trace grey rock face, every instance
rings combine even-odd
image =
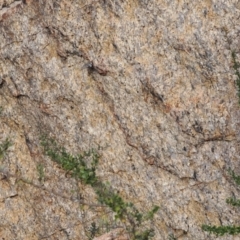
[[[217,239],[201,231],[201,224],[226,225],[239,223],[239,210],[227,205],[225,199],[231,196],[239,197],[239,193],[226,172],[229,167],[239,173],[239,107],[231,54],[234,50],[239,58],[239,17],[240,5],[236,0],[178,1],[111,0],[73,1],[65,0],[53,1],[0,1],[0,106],[4,107],[0,119],[0,141],[9,136],[13,144],[1,163],[0,200],[0,236],[7,239],[88,239],[86,230],[91,222],[103,218],[93,207],[82,207],[82,202],[96,204],[96,196],[91,188],[79,184],[42,153],[38,138],[43,133],[48,133],[71,152],[76,153],[100,145],[102,155],[97,174],[102,180],[110,183],[123,198],[136,204],[139,209],[150,209],[152,205],[159,205],[160,209],[154,218],[155,240],[166,240],[172,233],[178,239]],[[44,181],[39,183],[37,167],[40,163],[44,168]],[[234,239],[227,236],[220,239]]]

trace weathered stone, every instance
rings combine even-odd
[[[168,239],[171,233],[178,239],[217,239],[201,231],[201,224],[239,224],[239,210],[226,204],[226,198],[239,195],[226,170],[230,167],[240,174],[239,161],[239,107],[231,54],[235,50],[239,61],[240,46],[239,35],[239,4],[237,0],[169,1],[124,0],[54,1],[0,1],[0,104],[3,108],[0,118],[0,142],[9,137],[13,144],[1,163],[0,200],[0,236],[5,239],[88,239],[87,234],[91,222],[101,220],[102,207],[98,212],[93,206],[97,204],[93,189],[79,184],[43,154],[39,139],[42,133],[48,133],[71,152],[76,153],[100,145],[102,155],[97,175],[112,185],[126,201],[131,201],[141,210],[150,209],[154,204],[161,207],[154,220],[155,240]],[[44,180],[39,182],[38,164],[44,167]],[[232,239],[228,236],[220,239]]]

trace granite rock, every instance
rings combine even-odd
[[[155,204],[161,207],[155,216],[153,224],[156,240],[167,240],[172,233],[178,239],[218,239],[201,230],[201,224],[239,224],[239,210],[226,204],[226,198],[233,196],[240,197],[240,193],[227,173],[227,169],[232,168],[240,175],[239,158],[239,108],[236,81],[231,54],[234,50],[240,62],[239,18],[240,6],[237,0],[170,1],[122,0],[68,0],[30,1],[0,0],[0,104],[3,110],[0,117],[0,142],[9,137],[13,144],[1,162],[0,200],[0,239],[88,239],[89,223],[103,218],[92,206],[97,203],[94,191],[73,179],[43,154],[39,138],[44,133],[48,133],[69,151],[75,154],[82,151],[100,146],[101,157],[97,173],[102,180],[109,183],[127,201],[132,201],[140,210],[149,209]],[[39,180],[38,166],[42,166],[45,179]],[[219,239],[235,239],[228,236]]]

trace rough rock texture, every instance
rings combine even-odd
[[[39,141],[40,134],[47,132],[70,151],[74,153],[94,147],[100,146],[102,155],[98,169],[98,176],[111,184],[125,200],[134,202],[139,209],[150,209],[153,204],[161,207],[154,220],[155,240],[166,240],[172,234],[178,239],[217,239],[200,230],[203,223],[219,225],[239,224],[239,210],[226,204],[225,199],[231,196],[240,197],[240,193],[231,180],[226,171],[230,167],[240,174],[239,159],[239,108],[231,52],[235,50],[238,58],[240,54],[239,22],[240,5],[238,0],[171,1],[167,0],[82,0],[76,1],[68,0],[30,1],[0,0],[0,104],[3,108],[0,118],[0,142],[9,137],[13,144],[1,163],[0,200],[0,238],[10,240],[31,239],[88,239],[87,232],[91,222],[101,218],[96,209],[84,206],[83,202],[96,203],[94,191],[79,184],[42,153]],[[44,180],[40,182],[37,166],[44,166]],[[228,236],[219,239],[235,239]]]

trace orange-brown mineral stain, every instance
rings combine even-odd
[[[165,112],[168,113],[170,112],[172,108],[171,104],[167,103],[165,105]]]

